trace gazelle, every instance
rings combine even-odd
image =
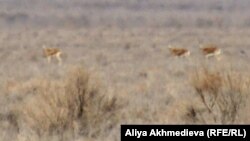
[[[208,58],[212,56],[214,56],[218,59],[219,59],[218,56],[219,55],[220,55],[222,51],[220,51],[222,50],[215,45],[213,44],[208,44],[201,46],[200,44],[200,48],[204,56],[205,54],[206,58]]]
[[[54,57],[58,60],[58,64],[61,65],[62,63],[61,55],[62,53],[60,49],[58,48],[49,48],[44,46],[46,45],[43,45],[43,52],[45,57],[47,58],[49,64],[51,62],[51,58]]]
[[[185,56],[186,57],[190,55],[190,51],[188,49],[182,48],[178,48],[170,46],[168,46],[170,52],[173,56],[180,57]]]

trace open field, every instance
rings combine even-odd
[[[248,7],[250,2],[243,0],[236,4],[232,1],[218,3],[214,0],[207,2],[200,2],[196,0],[168,1],[159,0],[155,1],[124,1],[109,0],[102,2],[95,0],[90,2],[77,0],[72,2],[66,0],[58,1],[37,1],[25,0],[19,3],[15,0],[0,0],[0,61],[0,140],[34,141],[38,140],[87,140],[119,140],[120,124],[130,123],[141,124],[176,124],[189,123],[193,124],[202,123],[233,123],[250,124],[249,108],[250,76],[250,47],[250,36]],[[62,65],[58,65],[57,61],[54,57],[49,64],[43,54],[43,45],[59,48],[62,52]],[[201,53],[200,44],[211,43],[217,45],[222,51],[219,60],[214,57],[207,58]],[[172,56],[169,50],[168,45],[189,49],[190,53],[189,57],[178,57]],[[46,12],[40,12],[47,6]]]

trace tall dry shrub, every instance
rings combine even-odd
[[[41,80],[37,80],[32,83],[33,87],[32,95],[28,98],[25,99],[19,108],[20,113],[20,117],[23,124],[36,132],[40,135],[47,134],[55,134],[62,133],[65,131],[71,131],[75,134],[79,134],[91,136],[95,136],[100,134],[106,131],[111,128],[116,124],[117,118],[117,110],[118,108],[116,98],[106,93],[105,89],[96,83],[92,78],[89,73],[82,68],[74,68],[66,74],[65,78],[58,80],[51,80],[45,79]]]
[[[102,89],[98,82],[92,80],[89,75],[85,70],[77,68],[70,72],[70,73],[66,79],[65,84],[65,93],[70,94],[67,99],[69,104],[69,109],[71,109],[71,116],[79,122],[83,128],[81,128],[81,132],[85,134],[93,135],[100,132],[103,129],[107,129],[111,128],[114,124],[113,123],[117,121],[117,109],[118,107],[116,98],[106,93],[104,89]]]
[[[194,122],[203,123],[220,123],[224,124],[235,123],[238,121],[240,114],[239,115],[240,109],[244,107],[247,97],[247,96],[250,91],[250,85],[248,77],[244,77],[238,73],[228,72],[228,73],[217,71],[213,71],[206,68],[197,71],[192,77],[191,85],[192,85],[195,91],[195,94],[199,97],[200,101],[200,105],[193,105],[189,107],[187,115],[188,119]]]

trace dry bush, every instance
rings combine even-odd
[[[18,106],[19,116],[20,120],[23,125],[28,127],[40,135],[49,134],[55,134],[62,133],[65,131],[69,131],[73,134],[80,134],[90,136],[92,137],[98,135],[107,130],[111,128],[116,124],[117,118],[117,110],[118,108],[116,98],[108,95],[101,86],[92,81],[90,74],[81,68],[75,68],[67,74],[63,80],[48,80],[44,79],[40,81],[34,81],[32,89],[34,90],[32,96],[28,97]]]
[[[249,79],[240,74],[231,72],[227,73],[223,73],[219,71],[212,71],[205,68],[197,72],[192,78],[192,85],[195,90],[195,94],[200,98],[201,106],[194,105],[188,108],[187,118],[193,122],[204,123],[220,123],[225,124],[236,123],[239,118],[239,112],[243,107],[246,101],[248,94],[250,90],[250,86]]]
[[[118,106],[117,103],[117,98],[110,96],[102,89],[98,83],[94,81],[90,82],[90,75],[82,69],[77,68],[70,73],[66,80],[65,84],[65,93],[70,94],[67,98],[71,112],[71,116],[75,119],[79,119],[80,123],[83,127],[81,131],[86,134],[91,134],[95,133],[100,132],[101,129],[107,129],[113,126],[113,122],[117,121],[117,114],[116,116]]]
[[[20,103],[20,109],[18,109],[20,112],[20,117],[22,121],[21,123],[23,123],[30,128],[34,130],[39,134],[57,132],[63,131],[64,129],[69,128],[70,124],[70,120],[67,113],[69,109],[67,109],[67,106],[64,100],[67,100],[63,98],[65,98],[65,94],[62,89],[63,87],[58,82],[57,84],[52,81],[48,80],[44,80],[38,81],[37,79],[34,84],[34,88],[32,96],[26,98],[23,102],[24,103]]]

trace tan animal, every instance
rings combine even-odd
[[[206,58],[208,58],[212,56],[216,56],[217,60],[218,58],[219,60],[218,55],[220,55],[222,51],[220,51],[222,50],[215,45],[213,44],[207,44],[205,45],[200,45],[200,48],[204,56],[205,54]]]
[[[188,49],[182,48],[178,48],[170,46],[168,47],[170,52],[173,56],[180,57],[185,56],[186,57],[190,55],[190,51]]]
[[[58,64],[61,65],[62,63],[61,55],[62,53],[60,49],[56,48],[50,48],[43,46],[43,53],[46,58],[47,58],[49,64],[51,62],[51,58],[54,57],[58,60]]]

